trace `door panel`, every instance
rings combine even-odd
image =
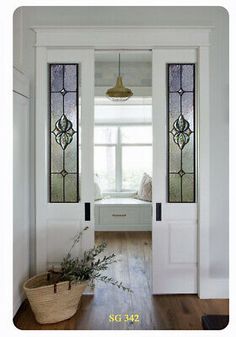
[[[187,109],[188,105],[184,101],[183,97],[185,97],[182,92],[172,94],[178,96],[173,98],[177,103],[171,111],[170,120],[170,125],[168,128],[168,94],[167,90],[168,82],[168,64],[196,64],[196,49],[161,49],[157,50],[153,50],[153,207],[157,212],[156,204],[161,202],[161,216],[158,220],[154,211],[153,218],[153,294],[190,293],[197,293],[197,203],[168,202],[170,199],[168,195],[168,151],[173,149],[168,148],[168,137],[172,137],[176,136],[175,141],[172,146],[178,146],[178,140],[180,143],[185,135],[186,146],[185,151],[190,146],[193,137],[193,133],[189,132],[187,122],[179,120],[179,124],[174,124],[182,113],[182,106],[177,104],[185,104],[185,109],[183,115],[187,121],[189,117]],[[184,83],[179,84],[177,76],[172,82],[173,92],[178,90],[185,86],[185,91],[187,85],[188,79],[184,78]],[[178,128],[168,135],[170,126]],[[186,169],[190,162],[191,156],[185,163]],[[197,158],[197,154],[195,150],[195,158]],[[195,142],[198,140],[195,135]],[[195,132],[197,124],[195,122]],[[190,134],[190,140],[187,138]],[[196,171],[195,167],[195,174],[197,179]],[[196,166],[196,159],[194,163]]]
[[[73,238],[77,232],[86,226],[90,227],[83,236],[80,247],[74,250],[75,254],[91,247],[94,243],[93,210],[94,189],[93,182],[93,112],[94,90],[94,50],[57,49],[38,48],[37,52],[36,85],[36,161],[36,255],[37,272],[44,271],[53,264],[57,264],[70,248]],[[64,200],[59,196],[60,202],[50,202],[50,172],[55,171],[51,162],[49,142],[50,138],[54,140],[54,148],[59,149],[63,148],[63,166],[62,175],[59,171],[53,174],[61,178],[63,186],[66,186],[66,177],[73,176],[73,167],[77,166],[71,164],[74,159],[79,161],[79,152],[72,152],[73,137],[77,137],[80,132],[79,148],[81,161],[78,165],[80,169],[79,180],[79,202],[74,197]],[[65,73],[69,68],[64,65],[78,65],[78,85],[75,89],[70,73],[66,78]],[[52,91],[59,91],[60,100],[51,107],[52,102],[49,93],[49,80],[54,83]],[[62,65],[58,69],[54,78],[49,77],[48,70],[50,64]],[[85,203],[90,203],[90,221],[85,221]],[[76,129],[73,114],[77,108],[79,121]],[[71,101],[71,91],[77,92],[78,101]],[[61,79],[56,77],[61,68],[63,72],[63,84],[60,83]],[[49,126],[49,113],[54,114],[51,130]],[[62,186],[56,184],[56,192]],[[73,184],[77,184],[75,178]]]

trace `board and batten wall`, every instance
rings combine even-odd
[[[13,89],[13,172],[13,314],[16,313],[24,297],[23,290],[23,283],[29,276],[30,249],[29,248],[30,222],[29,193],[29,98],[29,82],[23,74],[14,68],[13,73],[14,84]]]
[[[228,12],[222,7],[192,7],[124,7],[49,7],[26,6],[18,8],[14,14],[14,22],[16,22],[14,48],[14,65],[28,76],[32,84],[31,91],[30,112],[30,190],[30,205],[33,206],[35,201],[34,176],[35,155],[34,150],[34,108],[35,54],[35,35],[31,27],[36,26],[138,26],[192,26],[196,27],[209,26],[213,27],[211,36],[210,57],[210,116],[211,120],[210,127],[210,207],[209,211],[210,217],[210,247],[208,252],[210,267],[208,271],[209,277],[209,297],[228,297],[229,231],[229,153],[228,84],[229,80],[228,69],[229,65],[228,46]],[[31,274],[35,269],[35,220],[34,207],[30,207],[31,239]],[[219,131],[224,136],[219,136]]]

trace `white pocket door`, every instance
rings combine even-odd
[[[94,50],[65,49],[38,47],[36,57],[36,172],[36,264],[38,272],[44,271],[52,265],[56,265],[66,253],[71,245],[73,237],[82,228],[88,225],[89,229],[84,235],[80,247],[81,251],[92,246],[94,238],[93,213],[94,188],[93,169],[93,124],[94,92]]]
[[[153,51],[153,174],[153,294],[176,293],[197,293],[197,196],[196,191],[197,171],[196,167],[197,149],[197,127],[196,86],[197,62],[196,49],[161,49]]]

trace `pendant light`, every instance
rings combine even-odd
[[[119,56],[119,60],[118,75],[115,86],[107,90],[106,95],[107,97],[113,101],[125,101],[129,99],[133,94],[133,93],[131,90],[131,89],[124,87],[123,83],[122,78],[120,75],[120,53]]]

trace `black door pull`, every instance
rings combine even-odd
[[[90,203],[89,202],[85,202],[85,221],[90,221],[90,217],[91,219],[90,214]]]
[[[162,210],[161,203],[156,203],[156,221],[161,221],[162,217]]]

